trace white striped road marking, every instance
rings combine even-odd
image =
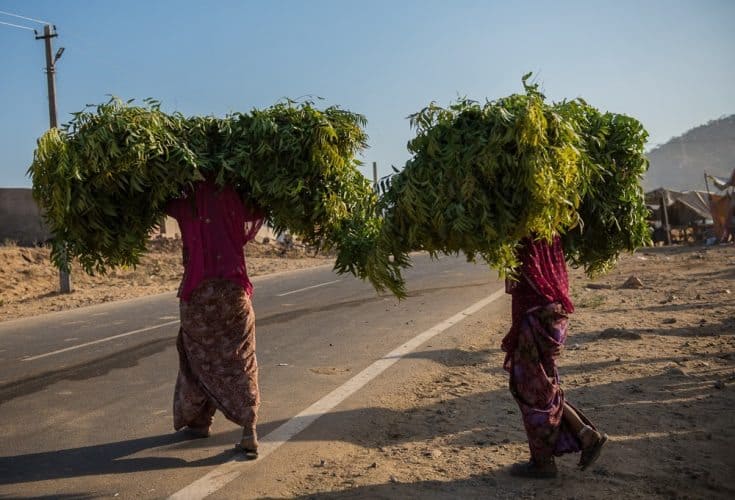
[[[501,289],[442,322],[421,333],[379,359],[339,387],[286,422],[260,440],[258,461],[262,460],[288,441],[364,386],[398,361],[432,338],[505,295],[505,291]],[[236,456],[172,495],[169,499],[202,499],[219,490],[242,474],[242,468],[254,462],[244,461],[242,457]]]
[[[335,280],[319,284],[291,291],[275,295],[278,297],[281,297],[300,292],[320,287],[336,283],[342,280],[340,279],[336,279],[338,280]]]
[[[178,323],[180,320],[176,320],[132,331],[81,344],[38,355],[24,358],[22,358],[22,361],[31,361],[51,356],[65,352],[113,340],[163,327],[172,325]]]

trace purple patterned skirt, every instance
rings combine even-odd
[[[568,318],[559,302],[542,307],[531,308],[523,317],[518,332],[518,342],[516,348],[509,353],[510,389],[521,411],[532,457],[538,460],[546,460],[553,456],[580,451],[582,444],[563,419],[564,394],[560,386],[556,360],[564,344],[567,334]],[[591,425],[588,419],[577,409],[567,402],[579,415],[584,422]]]

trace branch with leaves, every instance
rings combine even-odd
[[[525,92],[481,104],[463,98],[445,109],[434,104],[409,117],[417,135],[407,144],[412,156],[403,169],[381,183],[380,211],[385,215],[369,258],[367,274],[377,289],[397,289],[400,297],[406,292],[400,270],[410,264],[409,252],[423,250],[432,254],[464,254],[470,262],[480,258],[502,275],[512,275],[518,264],[516,253],[520,240],[527,237],[549,240],[556,235],[562,234],[570,263],[583,266],[591,275],[611,268],[621,251],[630,251],[647,243],[646,210],[640,183],[648,164],[642,152],[647,135],[641,124],[631,117],[600,112],[581,100],[549,104],[536,85],[527,84],[528,74],[523,79]]]
[[[360,262],[360,257],[351,255],[353,235],[377,224],[377,198],[368,180],[359,172],[356,156],[366,146],[365,117],[336,107],[320,110],[310,102],[284,102],[265,109],[233,114],[224,118],[194,117],[164,113],[157,101],[147,99],[142,107],[116,99],[75,114],[72,121],[60,129],[51,129],[41,137],[29,172],[33,181],[33,192],[54,235],[52,257],[58,267],[68,269],[70,258],[77,258],[87,272],[104,272],[116,266],[137,264],[151,232],[164,216],[166,204],[206,176],[213,176],[218,184],[233,186],[245,199],[261,208],[276,231],[289,231],[310,244],[323,247],[337,247],[341,262]]]

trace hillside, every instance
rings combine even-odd
[[[706,172],[712,175],[728,178],[735,166],[735,114],[706,123],[693,129],[653,149],[647,154],[651,164],[643,185],[648,190],[660,187],[683,190],[705,189],[703,173]]]

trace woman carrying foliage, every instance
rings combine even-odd
[[[256,356],[255,319],[250,299],[253,288],[247,276],[244,254],[244,244],[253,239],[263,221],[259,212],[248,209],[233,188],[216,186],[211,180],[199,181],[181,198],[171,201],[167,207],[167,213],[176,219],[182,231],[184,275],[179,291],[181,325],[177,340],[179,356],[179,372],[174,393],[174,429],[185,429],[191,437],[208,437],[215,410],[219,409],[229,420],[243,427],[242,437],[236,447],[250,459],[257,458],[256,420],[259,402],[258,371]]]
[[[566,401],[560,385],[556,362],[567,336],[568,315],[575,310],[568,294],[568,276],[561,242],[558,236],[550,243],[540,239],[523,239],[518,257],[520,264],[517,281],[508,281],[507,291],[512,295],[512,326],[501,345],[506,354],[504,366],[510,373],[510,390],[520,408],[530,447],[531,459],[528,463],[516,464],[510,474],[523,477],[552,478],[558,474],[553,456],[582,451],[579,466],[583,470],[590,466],[598,457],[608,435],[597,431],[584,414]]]

